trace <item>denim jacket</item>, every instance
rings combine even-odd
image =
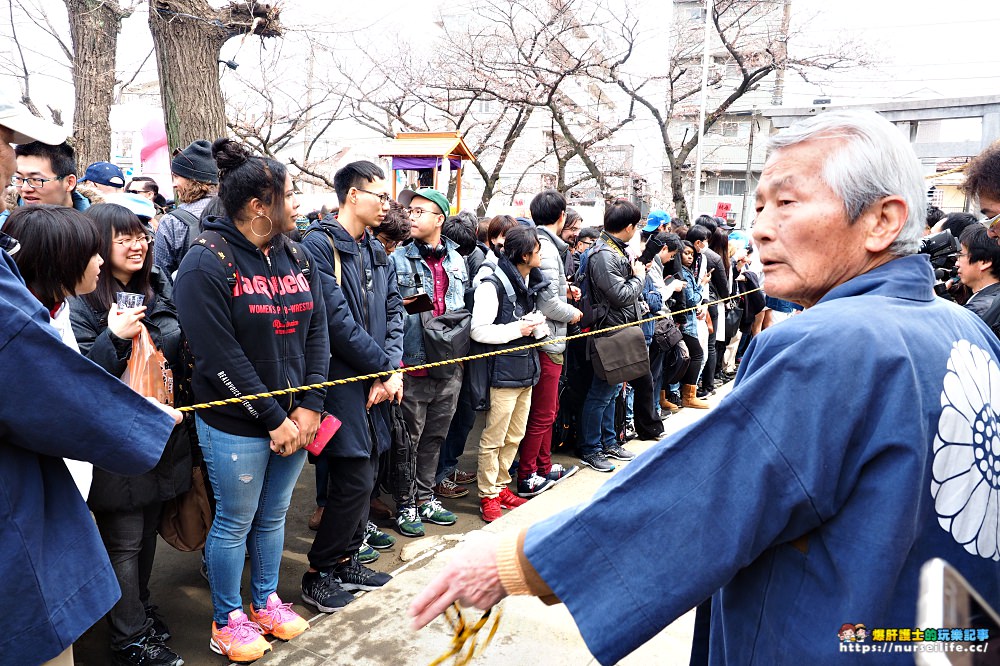
[[[414,274],[414,265],[418,266],[420,271],[420,285],[433,298],[433,277],[430,269],[420,254],[416,242],[397,248],[390,257],[395,267],[400,296],[405,300],[418,292],[417,280]],[[465,291],[470,282],[465,262],[457,250],[458,244],[442,235],[441,240],[448,250],[442,264],[448,278],[448,287],[445,296],[446,311],[451,311],[465,308]],[[420,315],[405,315],[404,320],[403,349],[402,362],[407,366],[421,365],[426,362],[426,354],[424,350]]]

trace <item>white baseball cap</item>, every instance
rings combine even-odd
[[[0,94],[0,126],[6,127],[13,132],[12,142],[18,144],[23,144],[38,141],[51,145],[57,145],[63,143],[69,134],[66,129],[37,117],[30,113],[25,106]]]

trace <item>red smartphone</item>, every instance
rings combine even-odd
[[[333,436],[338,430],[341,425],[341,421],[333,415],[324,413],[324,414],[315,438],[310,444],[305,447],[308,452],[318,456],[323,450]]]

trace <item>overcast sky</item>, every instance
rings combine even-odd
[[[793,0],[793,36],[790,49],[810,48],[846,37],[858,39],[877,53],[879,63],[871,69],[818,77],[809,85],[789,76],[785,105],[804,105],[823,95],[838,103],[860,103],[905,98],[913,99],[1000,94],[1000,50],[996,46],[1000,32],[1000,3],[989,0],[906,0]],[[280,50],[286,62],[302,67],[302,59],[291,48],[295,30],[342,30],[353,27],[361,28],[373,40],[390,40],[400,32],[417,42],[427,44],[435,33],[436,6],[455,7],[464,3],[454,0],[370,0],[357,6],[364,11],[344,13],[344,4],[305,0],[289,0],[283,4],[283,23],[293,30],[284,46],[272,40],[231,40],[222,55],[236,59],[247,71],[262,49],[268,56]],[[46,74],[35,83],[33,93],[38,101],[62,107],[67,117],[72,111],[72,91],[67,70],[48,63],[38,54],[57,51],[42,39],[27,44],[39,50],[28,54],[30,65]],[[119,51],[119,67],[129,75],[151,48],[144,2],[124,26]],[[630,0],[641,18],[642,42],[645,49],[655,49],[668,32],[670,3],[665,0]],[[61,3],[47,3],[46,7],[55,22],[64,23]],[[155,77],[155,57],[145,65],[149,77]]]

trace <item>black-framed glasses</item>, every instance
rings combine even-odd
[[[436,213],[432,210],[417,207],[406,209],[406,212],[409,217],[419,217],[426,213],[431,213],[436,215],[442,213]]]
[[[354,188],[358,191],[366,193],[374,196],[379,199],[380,203],[383,205],[387,204],[391,199],[390,195],[386,193],[378,193],[370,191],[360,188]]]
[[[140,195],[146,193],[146,190],[126,190],[126,193]]]
[[[54,181],[62,181],[66,176],[60,176],[53,178],[31,177],[22,177],[15,175],[11,177],[10,183],[12,186],[19,187],[26,185],[32,189],[41,189],[46,183]]]
[[[585,247],[589,247],[593,246],[596,242],[595,240],[586,240],[582,241],[578,242]]]

